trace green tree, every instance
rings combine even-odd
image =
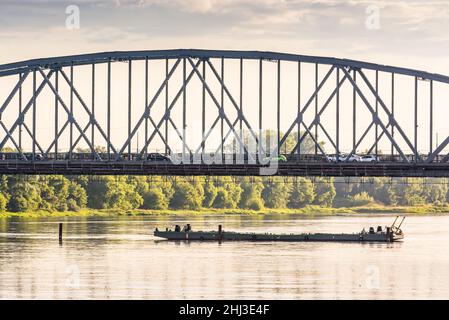
[[[225,177],[219,177],[216,181],[217,191],[217,195],[213,203],[213,207],[218,208],[236,208],[240,201],[242,190],[241,186],[231,177],[227,176]]]
[[[128,183],[127,177],[94,176],[89,180],[87,193],[88,195],[88,203],[89,207],[99,209],[112,209],[116,208],[125,210],[129,210],[139,208],[143,202],[142,198],[136,190],[136,186],[132,184]]]
[[[139,195],[143,198],[143,202],[141,208],[148,209],[167,209],[170,200],[173,195],[173,187],[171,181],[166,181],[168,180],[161,177],[131,176],[127,178],[129,183],[135,186],[135,189]]]
[[[77,183],[73,181],[70,181],[70,183],[68,187],[68,191],[67,206],[69,210],[74,211],[78,211],[82,208],[86,207],[88,199],[87,194],[85,190],[82,186]]]
[[[334,199],[336,195],[336,192],[333,178],[327,180],[323,178],[317,178],[315,181],[314,185],[315,193],[316,195],[314,200],[314,204],[322,206],[331,207],[333,204]]]
[[[212,207],[217,195],[218,191],[218,189],[215,184],[213,180],[208,178],[205,183],[204,186],[204,198],[202,206],[205,208],[209,208]]]
[[[266,206],[269,208],[285,208],[287,207],[291,192],[291,184],[287,181],[280,177],[271,177],[264,180],[264,188],[262,191],[262,197]]]
[[[8,204],[8,200],[1,192],[0,194],[0,212],[5,212]]]
[[[364,191],[348,197],[347,201],[347,205],[350,206],[363,206],[374,203],[375,202],[373,197],[371,197],[368,193]]]
[[[438,179],[432,178],[434,179],[427,179],[425,188],[424,189],[424,195],[426,199],[426,202],[431,204],[438,205],[443,205],[447,203],[446,195],[447,195],[449,189],[446,179]]]
[[[108,181],[113,181],[113,177],[107,176],[91,176],[88,181],[86,189],[88,197],[88,207],[95,209],[103,209],[106,200],[106,196],[108,185]]]
[[[293,208],[300,208],[313,203],[315,196],[315,191],[312,182],[308,179],[300,177],[294,180],[292,190],[289,201],[288,207]]]
[[[264,203],[262,197],[262,191],[264,187],[262,179],[259,177],[243,177],[240,181],[240,186],[242,190],[240,201],[238,205],[241,208],[250,208],[254,210],[259,210],[264,207]],[[257,207],[260,209],[253,209]]]
[[[47,176],[41,181],[40,185],[41,191],[41,195],[43,202],[40,206],[45,206],[49,210],[65,211],[68,209],[68,205],[69,187],[71,183],[68,179],[62,176],[56,175],[50,175],[52,176]]]
[[[37,210],[40,206],[42,199],[40,195],[40,191],[38,187],[37,178],[30,176],[14,176],[9,179],[8,183],[9,187],[9,191],[11,198],[8,204],[8,209],[13,212],[18,212],[33,211]]]
[[[146,209],[163,210],[167,209],[168,207],[168,202],[165,195],[164,194],[161,189],[157,188],[152,188],[143,193],[142,198],[143,196],[143,203],[142,208]]]
[[[250,198],[246,203],[246,208],[253,210],[262,210],[264,207],[263,199],[261,198]]]
[[[390,187],[389,192],[390,200],[391,204],[395,205],[414,206],[425,204],[426,200],[424,193],[423,183],[421,179],[413,178],[399,178]]]
[[[227,190],[223,188],[219,188],[216,195],[213,205],[215,208],[233,208],[235,204],[232,200]]]
[[[5,175],[0,175],[0,193],[7,199],[9,199],[10,195],[9,197],[8,177]]]
[[[201,185],[185,181],[180,179],[181,180],[175,181],[173,186],[174,190],[174,194],[170,201],[170,207],[176,209],[188,209],[195,210],[200,209],[203,201],[204,196],[204,192]]]
[[[41,199],[39,206],[39,209],[41,209],[49,211],[53,211],[61,209],[57,206],[59,198],[55,195],[55,191],[54,188],[49,185],[47,181],[44,180],[39,182],[37,189],[40,193]],[[59,211],[65,211],[63,210],[65,209],[61,210]],[[65,200],[63,203],[65,204]]]

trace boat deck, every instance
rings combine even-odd
[[[199,241],[277,241],[304,242],[308,241],[349,242],[391,242],[398,241],[403,239],[403,234],[396,234],[383,232],[369,233],[359,233],[347,234],[343,233],[339,234],[323,233],[284,234],[258,233],[248,233],[228,232],[206,231],[208,232],[198,231],[160,231],[156,230],[153,236],[164,238],[168,240]]]

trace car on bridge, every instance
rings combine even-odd
[[[379,157],[376,155],[362,155],[360,161],[363,162],[371,162],[369,163],[379,162]]]
[[[172,161],[170,157],[162,154],[160,153],[148,153],[146,157],[146,161],[154,162],[171,163],[172,163]]]
[[[327,157],[328,161],[331,162],[337,163],[338,162],[359,162],[361,161],[361,157],[357,155],[354,154],[349,156],[348,154],[342,154],[338,155],[331,155]]]
[[[287,162],[287,159],[285,155],[278,155],[280,156],[267,157],[263,158],[263,162],[265,163],[274,161],[281,162]]]

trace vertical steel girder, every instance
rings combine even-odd
[[[108,159],[106,160],[110,160],[111,142],[111,90],[111,59],[109,59],[107,63],[107,139],[106,137],[107,143],[107,149]]]
[[[131,120],[132,110],[132,60],[129,60],[128,63],[128,118],[128,137],[130,136],[131,132],[131,124],[132,118]],[[131,151],[131,143],[128,143],[128,160],[132,160]]]
[[[68,115],[70,123],[69,124],[70,135],[69,152],[69,159],[72,159],[72,154],[74,146],[73,143],[73,123],[74,119],[73,106],[73,98],[74,94],[73,85],[71,85],[70,88],[70,104],[69,108],[70,110]],[[74,73],[73,62],[70,67],[70,81],[69,79],[70,84],[74,84]]]
[[[337,90],[336,97],[336,140],[335,147],[336,155],[340,154],[340,69],[337,68],[336,77]]]
[[[298,120],[301,113],[301,62],[299,61],[298,63],[297,80],[297,118]],[[300,143],[300,136],[301,122],[296,120],[297,124],[297,135],[296,142],[298,143],[297,152],[297,161],[300,161],[301,148]]]
[[[148,57],[146,57],[145,62],[145,102],[144,107],[146,108],[148,105],[149,85],[149,62]],[[145,131],[144,140],[147,141],[148,137],[148,117],[145,117]],[[148,148],[146,147],[142,149],[144,152],[144,156],[145,160],[147,158]],[[168,153],[167,149],[166,148],[166,153]]]

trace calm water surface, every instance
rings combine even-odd
[[[266,232],[358,232],[364,227],[391,224],[393,217],[385,216],[334,217],[318,218],[217,216],[181,218],[155,217],[39,219],[0,219],[0,298],[27,299],[295,299],[397,299],[401,298],[422,299],[449,299],[449,216],[408,217],[403,226],[406,236],[404,243],[384,244],[335,243],[294,243],[208,242],[178,243],[158,240],[151,235],[153,229],[191,222],[194,229],[213,230],[221,222],[227,230]],[[58,222],[64,221],[65,239],[61,245],[57,238]]]

